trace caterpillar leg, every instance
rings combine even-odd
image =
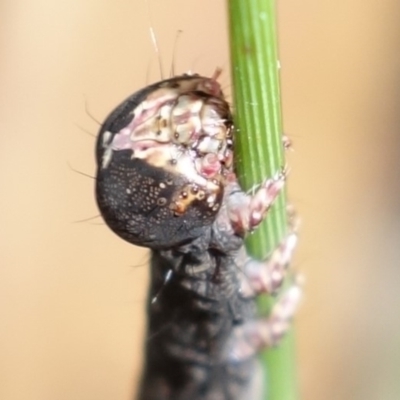
[[[247,194],[237,188],[237,182],[231,182],[230,193],[227,197],[227,209],[229,218],[234,231],[238,234],[244,234],[253,231],[262,221],[265,217],[267,213],[284,186],[286,178],[286,170],[283,169],[272,178],[268,179],[260,185],[253,195]]]
[[[300,300],[302,291],[298,278],[282,295],[272,309],[269,316],[250,321],[241,326],[237,326],[232,333],[232,335],[227,344],[226,353],[227,361],[233,363],[241,362],[253,356],[264,349],[277,346],[290,327],[291,321],[294,315]]]
[[[282,284],[286,274],[287,269],[291,261],[293,253],[297,243],[297,236],[295,232],[292,232],[276,247],[270,256],[265,261],[260,261],[253,259],[246,254],[241,256],[238,261],[239,265],[243,265],[243,272],[241,286],[241,295],[244,297],[252,297],[258,294],[264,293],[271,294],[275,294]]]

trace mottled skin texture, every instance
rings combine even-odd
[[[256,367],[254,358],[249,358],[237,363],[228,363],[226,343],[234,327],[242,324],[256,314],[253,300],[240,298],[237,266],[231,252],[227,254],[224,250],[215,248],[211,238],[206,235],[195,242],[172,250],[152,251],[152,273],[153,277],[150,300],[159,294],[154,304],[149,303],[149,333],[146,349],[146,365],[139,399],[212,399],[216,400],[242,399]],[[164,277],[170,268],[173,272],[170,281],[164,286]],[[204,272],[196,272],[203,267]]]
[[[152,165],[146,160],[135,157],[135,152],[129,149],[125,149],[113,151],[111,158],[106,167],[102,167],[106,149],[104,143],[104,138],[110,136],[108,143],[137,116],[132,113],[161,83],[148,87],[132,95],[111,113],[104,123],[100,131],[96,151],[97,162],[99,166],[96,183],[96,195],[99,207],[106,222],[116,233],[131,243],[152,248],[167,248],[196,238],[202,235],[205,229],[213,223],[218,209],[211,209],[205,201],[194,200],[192,204],[185,210],[184,214],[178,216],[175,209],[171,209],[171,205],[174,201],[174,196],[186,186],[192,184],[192,179],[174,171],[174,163],[178,163],[173,156],[172,150],[183,146],[177,146],[171,147],[171,158],[164,162],[169,164],[169,169]],[[220,205],[223,193],[222,182],[217,182],[215,186],[221,189],[216,195]],[[174,78],[167,81],[174,85],[180,78]],[[197,76],[187,76],[184,80],[196,80]],[[227,114],[227,123],[231,126],[231,115]],[[212,180],[220,180],[225,178],[219,175]],[[181,155],[178,151],[178,162]],[[206,182],[211,180],[203,178]]]
[[[291,296],[269,319],[257,320],[254,299],[259,292],[274,292],[281,284],[293,245],[285,241],[275,252],[269,262],[248,262],[243,246],[243,237],[260,223],[283,185],[284,175],[280,174],[262,184],[253,197],[241,191],[232,168],[232,119],[228,105],[216,80],[218,73],[212,78],[186,75],[159,82],[132,95],[111,113],[100,129],[96,152],[98,167],[96,183],[96,197],[104,220],[113,231],[128,242],[152,249],[151,278],[148,306],[149,317],[144,369],[138,400],[257,400],[261,393],[256,352],[262,347],[275,345],[287,328],[287,323],[293,313]],[[252,278],[246,278],[246,265]]]

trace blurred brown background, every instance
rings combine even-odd
[[[71,170],[94,174],[94,139],[84,131],[96,133],[99,125],[85,112],[85,102],[94,117],[101,121],[112,108],[133,91],[160,78],[155,52],[149,36],[150,21],[145,0],[120,0],[106,3],[94,0],[46,1],[3,0],[0,4],[0,185],[0,400],[130,400],[140,369],[144,322],[144,302],[147,283],[146,252],[121,241],[102,224],[99,218],[80,223],[76,221],[98,215],[93,195],[93,180]],[[283,98],[285,130],[293,140],[295,151],[291,155],[290,197],[302,218],[301,241],[295,264],[307,277],[306,296],[297,323],[299,378],[303,400],[400,400],[400,216],[399,212],[400,132],[399,98],[400,94],[400,2],[393,0],[374,2],[351,0],[344,2],[286,0],[279,5]],[[176,73],[192,70],[210,75],[217,65],[229,71],[224,0],[149,0],[152,24],[156,30],[165,71],[168,76],[177,30],[182,29],[174,62]],[[228,73],[222,78],[229,90]]]

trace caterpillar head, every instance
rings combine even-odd
[[[228,104],[224,98],[216,77],[207,78],[196,75],[183,75],[155,83],[131,95],[110,114],[100,129],[96,149],[97,168],[96,187],[96,198],[101,213],[108,226],[121,237],[134,244],[154,248],[165,248],[181,244],[200,236],[211,226],[221,205],[226,175],[232,170],[232,118]]]

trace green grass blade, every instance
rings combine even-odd
[[[271,0],[228,0],[232,74],[235,117],[235,122],[238,129],[235,139],[235,162],[240,181],[244,189],[248,190],[268,177],[272,176],[285,166],[282,138],[282,126],[276,24],[275,2]],[[298,400],[295,371],[294,346],[293,334],[289,334],[277,349],[269,350],[262,357],[267,383],[267,389],[264,398],[270,400]],[[270,252],[283,238],[288,230],[285,194],[282,194],[269,213],[267,218],[255,233],[249,236],[246,244],[250,255],[260,259],[265,258]],[[264,312],[270,308],[271,301],[264,298],[260,302],[260,309]]]

